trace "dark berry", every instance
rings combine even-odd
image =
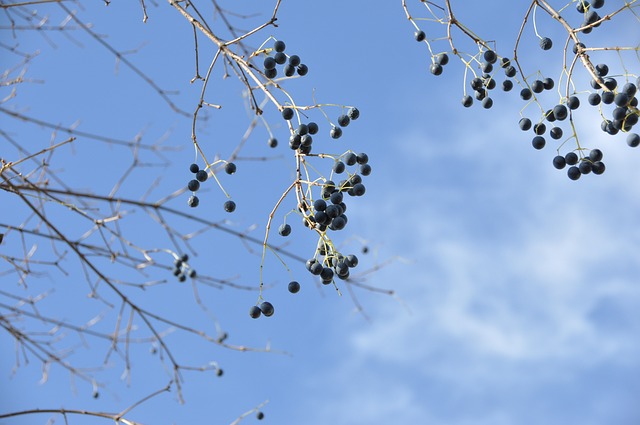
[[[339,127],[332,126],[332,130],[331,128],[330,133],[331,138],[336,139],[340,138],[342,135],[342,129]]]
[[[637,91],[637,87],[635,84],[631,83],[626,83],[622,88],[621,92],[627,94],[628,97],[631,98],[635,95]]]
[[[197,196],[193,195],[189,197],[188,202],[188,206],[195,208],[196,207],[199,205],[199,199]]]
[[[444,66],[449,63],[449,58],[447,54],[445,53],[439,53],[435,58],[436,63],[440,64],[440,65]]]
[[[288,236],[291,232],[291,226],[288,224],[284,223],[279,226],[278,233],[282,236]]]
[[[341,115],[340,115],[337,120],[338,124],[342,127],[344,127],[348,126],[350,122],[350,118],[345,114]]]
[[[545,147],[546,142],[543,136],[535,136],[532,141],[532,145],[535,149],[539,150]]]
[[[255,319],[259,317],[262,313],[261,309],[257,306],[252,306],[249,311],[249,313],[250,317]]]
[[[332,269],[328,267],[323,267],[322,272],[321,270],[320,276],[323,282],[329,282],[333,279],[334,273]]]
[[[345,217],[347,216],[342,215],[333,219],[330,226],[329,227],[333,230],[341,230],[345,227],[347,222],[346,223]]]
[[[592,0],[591,6],[596,9],[600,8],[605,5],[603,4],[605,3],[604,0]]]
[[[200,182],[204,182],[207,180],[208,176],[208,175],[207,171],[203,170],[199,170],[196,174],[196,179]]]
[[[192,173],[197,173],[199,171],[199,167],[198,164],[192,163],[189,168]]]
[[[531,128],[532,124],[531,120],[528,118],[521,118],[519,122],[519,126],[523,131],[527,131]]]
[[[360,173],[362,176],[366,176],[370,175],[372,169],[370,165],[368,164],[362,164],[360,167]]]
[[[314,210],[319,211],[323,211],[326,209],[327,205],[325,200],[321,199],[317,199],[313,204]]]
[[[508,77],[513,77],[516,75],[517,71],[515,67],[511,65],[505,68],[505,75]]]
[[[360,115],[360,111],[355,107],[350,107],[348,111],[347,112],[347,116],[352,120],[356,120],[358,119]]]
[[[489,97],[485,97],[482,101],[482,106],[486,109],[490,109],[493,105],[493,100]]]
[[[565,105],[556,105],[553,109],[554,116],[559,120],[561,121],[567,118],[568,114],[568,111]]]
[[[314,275],[320,275],[323,269],[324,269],[321,263],[317,262],[315,262],[310,266],[309,271]]]
[[[286,55],[282,52],[278,52],[274,55],[274,59],[277,64],[281,65],[285,63],[286,63],[287,59]]]
[[[604,84],[607,89],[611,91],[615,90],[617,86],[617,81],[615,78],[611,78],[609,77],[604,79]]]
[[[627,137],[626,141],[629,147],[634,147],[634,148],[640,145],[640,137],[638,134],[634,133],[630,133]]]
[[[231,212],[235,211],[236,207],[235,201],[229,200],[224,203],[224,210],[227,212],[231,213]]]
[[[365,187],[362,183],[358,183],[353,186],[353,190],[356,196],[363,196],[365,193],[366,189]]]
[[[190,180],[187,187],[189,188],[187,189],[193,192],[197,191],[200,187],[200,183],[198,180],[194,179]]]
[[[432,74],[437,76],[442,74],[443,69],[442,65],[441,65],[437,63],[432,63],[430,67],[430,71]]]
[[[283,41],[279,40],[274,42],[274,50],[277,52],[284,52],[286,45]]]
[[[256,415],[256,416],[258,420],[262,420],[264,417],[264,413],[260,411],[258,411]]]
[[[581,174],[589,174],[592,170],[592,163],[588,161],[582,161],[579,165],[578,167]]]
[[[559,170],[564,168],[566,166],[566,162],[565,157],[561,156],[562,155],[557,155],[553,160],[553,166],[557,169]]]
[[[540,93],[544,90],[544,86],[543,82],[539,80],[535,80],[531,85],[531,90],[535,93]]]
[[[551,90],[554,86],[554,81],[552,78],[546,77],[548,78],[544,78],[542,82],[543,82],[543,86],[545,90]]]
[[[259,308],[266,317],[271,317],[274,313],[274,309],[273,305],[269,302],[264,301],[266,302],[261,303]]]
[[[622,107],[624,107],[628,105],[629,101],[630,100],[628,95],[624,92],[620,92],[614,96],[614,102],[617,106]]]
[[[299,64],[296,69],[299,76],[304,76],[308,74],[308,66],[304,64]]]
[[[274,79],[277,75],[277,70],[278,69],[275,68],[271,69],[265,70],[265,76],[270,79]]]
[[[348,152],[348,153],[344,155],[344,162],[349,166],[355,165],[357,162],[357,156],[356,154],[352,152]]]
[[[301,61],[300,60],[299,56],[295,55],[291,55],[289,58],[289,64],[295,67],[299,65]]]
[[[477,91],[483,87],[483,80],[477,77],[473,79],[470,84],[472,89]]]
[[[546,131],[546,125],[543,123],[538,123],[533,126],[534,133],[537,135],[543,135]]]
[[[550,131],[550,137],[553,139],[557,140],[563,137],[563,132],[561,128],[559,127],[553,127]]]
[[[543,37],[540,41],[540,46],[543,50],[547,50],[551,49],[553,44],[551,39],[547,37]]]
[[[309,133],[313,135],[317,133],[319,129],[317,123],[313,122],[309,122],[307,125]]]
[[[299,282],[295,281],[291,281],[288,285],[288,291],[291,293],[298,293],[300,289],[300,285]]]
[[[464,95],[462,99],[462,105],[465,107],[470,107],[473,103],[473,98],[469,95]]]
[[[488,50],[484,52],[483,56],[485,61],[491,63],[495,63],[497,60],[497,56],[495,52],[491,50]]]
[[[603,157],[603,154],[601,150],[599,149],[592,149],[589,154],[589,159],[593,162],[601,161]]]
[[[576,6],[576,10],[580,13],[584,13],[589,9],[590,5],[591,4],[587,1],[582,0],[578,0],[578,2]]]
[[[523,100],[527,100],[531,99],[532,95],[532,94],[531,90],[527,88],[523,88],[520,93],[520,95]]]
[[[231,162],[229,162],[225,164],[225,172],[230,175],[235,173],[237,168],[235,164]]]
[[[607,104],[612,104],[615,98],[615,94],[611,91],[603,91],[601,96],[602,100],[603,103],[609,105]]]
[[[552,122],[556,121],[556,117],[553,111],[554,110],[548,110],[545,114],[545,118],[548,122]]]
[[[575,181],[576,180],[580,179],[581,173],[577,166],[572,166],[567,170],[567,174],[570,179]]]
[[[421,30],[417,30],[414,34],[415,40],[419,42],[421,42],[425,40],[426,36],[425,32]]]
[[[366,153],[362,152],[362,153],[357,154],[356,159],[358,164],[366,164],[368,161],[368,156]]]
[[[504,82],[503,80],[502,87],[503,91],[507,92],[512,90],[513,86],[513,82],[510,80],[505,80]]]
[[[272,137],[268,139],[268,146],[272,148],[275,148],[278,144],[278,142],[276,138]]]
[[[296,67],[290,64],[286,64],[284,68],[284,72],[285,76],[290,77],[294,75],[296,71]]]
[[[580,51],[583,51],[586,47],[584,43],[579,42],[579,43],[574,44],[573,49],[573,53],[576,54]]]
[[[588,100],[588,101],[590,105],[595,106],[599,105],[601,101],[601,96],[597,93],[593,93],[589,95]]]
[[[293,117],[294,113],[293,109],[286,107],[282,109],[282,117],[286,120],[291,120]]]
[[[571,96],[568,98],[567,105],[571,110],[575,110],[579,108],[580,104],[579,98],[576,96]]]
[[[342,161],[338,161],[334,164],[333,169],[333,170],[336,174],[340,174],[345,171],[346,166],[345,165]]]
[[[573,166],[573,165],[577,164],[579,159],[578,155],[574,152],[570,152],[565,155],[566,164]]]
[[[276,62],[274,58],[269,56],[265,58],[263,63],[265,70],[270,70],[275,69],[276,65]]]
[[[597,175],[600,175],[604,173],[605,169],[606,168],[604,163],[600,161],[597,161],[592,164],[592,172]]]
[[[308,133],[309,131],[309,129],[307,125],[305,124],[300,124],[296,130],[296,134],[302,136]]]
[[[307,134],[306,134],[301,137],[301,146],[304,147],[308,147],[312,145],[313,139],[311,135]]]

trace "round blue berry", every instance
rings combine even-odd
[[[255,319],[259,317],[262,313],[261,309],[257,306],[252,306],[249,311],[249,313],[250,317]]]
[[[236,207],[235,201],[229,200],[224,203],[224,210],[227,212],[231,213],[231,212],[235,211]]]
[[[288,224],[284,223],[280,225],[278,231],[279,234],[284,237],[288,236],[291,232],[291,226]]]
[[[299,292],[300,288],[300,283],[296,281],[291,281],[288,285],[288,290],[289,292],[294,294]]]
[[[273,305],[269,302],[265,301],[266,302],[261,303],[259,308],[264,316],[269,317],[273,315],[274,313],[274,309]]]

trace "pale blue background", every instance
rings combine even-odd
[[[536,152],[516,125],[524,103],[514,94],[495,93],[493,110],[462,109],[462,65],[452,60],[441,77],[430,76],[428,49],[413,40],[413,30],[398,2],[283,2],[276,28],[269,28],[249,39],[256,46],[272,35],[287,42],[287,52],[299,54],[310,70],[308,77],[283,83],[303,103],[310,103],[313,88],[318,102],[356,105],[362,113],[338,142],[327,138],[327,123],[314,114],[325,133],[313,146],[335,154],[350,149],[368,152],[373,169],[364,198],[349,198],[349,225],[335,238],[348,252],[359,252],[362,270],[392,261],[366,280],[372,286],[396,290],[397,298],[355,289],[368,318],[357,312],[342,282],[342,298],[330,287],[318,287],[300,263],[287,261],[303,288],[295,297],[285,291],[290,275],[270,256],[264,278],[272,286],[264,296],[277,306],[274,317],[252,321],[246,312],[257,296],[248,291],[203,289],[201,294],[234,343],[283,350],[290,354],[238,353],[172,334],[178,352],[200,365],[215,359],[226,372],[221,379],[210,373],[184,373],[184,406],[177,402],[175,392],[155,398],[134,410],[129,418],[152,424],[225,424],[266,400],[264,423],[276,424],[519,424],[637,424],[640,420],[640,333],[638,152],[626,146],[623,134],[611,138],[600,131],[598,110],[586,108],[586,92],[576,120],[584,146],[602,148],[608,171],[573,182],[551,166],[557,143]],[[22,51],[42,50],[26,75],[39,81],[18,86],[18,97],[3,106],[68,126],[80,119],[79,129],[129,140],[144,129],[144,140],[183,148],[166,156],[171,166],[138,169],[124,192],[139,198],[156,177],[163,177],[151,200],[180,189],[190,177],[186,167],[193,161],[189,119],[178,116],[145,84],[121,63],[115,71],[113,56],[78,30],[73,41],[59,34],[20,33]],[[174,101],[191,114],[199,98],[200,84],[188,84],[193,75],[192,29],[167,3],[148,4],[149,21],[144,25],[138,2],[113,2],[109,7],[86,3],[79,15],[119,50],[141,49],[129,58],[163,88],[181,91]],[[2,412],[36,407],[118,411],[169,382],[145,345],[134,354],[131,386],[120,380],[124,364],[113,356],[108,372],[99,375],[109,386],[96,401],[91,396],[91,387],[53,366],[49,384],[39,386],[40,370],[36,360],[12,373],[16,357],[12,339],[1,333]],[[241,155],[272,158],[268,161],[238,161],[238,174],[222,180],[239,205],[234,216],[222,213],[223,196],[211,183],[202,194],[198,214],[242,231],[255,224],[252,234],[261,239],[268,214],[294,171],[283,122],[271,108],[265,112],[281,142],[277,151],[266,148],[267,131],[259,125]],[[130,163],[131,155],[125,150],[82,139],[56,153],[52,161],[63,176],[97,192],[107,193]],[[225,105],[200,126],[200,143],[210,157],[230,155],[251,120],[240,97],[242,88],[234,77],[222,81],[220,67],[208,90],[208,101]],[[257,287],[259,258],[230,236],[211,230],[193,241],[199,255],[191,257],[198,272]],[[76,314],[85,321],[98,311],[85,297],[88,290],[81,275],[50,271],[50,276],[31,281],[29,294],[57,288],[44,312],[62,318]],[[525,5],[467,4],[459,18],[510,53]],[[216,332],[194,303],[190,286],[170,282],[135,297],[175,318]],[[529,26],[522,43],[532,51],[522,55],[530,73],[559,77],[564,36],[539,13],[538,31],[554,37],[554,49],[542,53]],[[640,37],[637,19],[626,19],[599,40],[597,31],[584,39],[596,45],[636,45]],[[2,116],[2,127],[33,151],[48,145],[52,130],[29,127]],[[314,241],[295,220],[289,248],[305,258],[313,254]],[[136,239],[151,247],[160,232],[137,214],[122,224],[138,231]],[[226,7],[263,13],[245,26],[264,20],[272,10],[254,1]],[[201,73],[205,72],[213,48],[201,38]],[[91,342],[92,364],[100,363],[107,344]],[[49,414],[4,421],[19,424],[47,423]],[[64,16],[54,4],[39,8],[57,24]],[[16,254],[19,242],[7,239],[0,247],[1,255]],[[18,223],[19,208],[2,209],[3,220]],[[16,275],[2,275],[1,285],[15,289]],[[2,156],[12,159],[18,154],[2,140]],[[603,59],[621,72],[619,58],[611,53]],[[16,58],[3,53],[2,69],[16,64]],[[630,74],[638,74],[638,62],[624,62]],[[179,228],[187,233],[201,229],[183,221]],[[186,193],[170,205],[186,209]],[[7,30],[1,31],[3,44],[15,44]],[[70,416],[69,423],[104,423]],[[61,225],[79,235],[84,231],[65,221]],[[18,203],[5,192],[1,202],[14,206]],[[161,163],[165,160],[144,153],[147,162]],[[78,362],[89,362],[85,350],[79,349]],[[440,37],[443,27],[424,25]],[[580,91],[589,89],[579,71]],[[523,114],[538,118],[532,105]],[[276,219],[296,204],[290,200]],[[370,248],[369,255],[360,254],[362,243]],[[326,109],[334,120],[340,109]],[[242,422],[257,423],[253,415]]]

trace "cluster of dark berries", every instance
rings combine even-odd
[[[317,134],[319,130],[318,125],[314,122],[310,122],[306,124],[302,123],[294,130],[289,139],[289,147],[293,150],[297,150],[303,154],[308,154],[311,152],[313,140],[313,135]],[[288,120],[293,117],[293,111],[290,107],[283,110],[283,117],[291,116]],[[290,115],[288,111],[291,111]]]
[[[288,55],[284,53],[286,46],[284,42],[280,40],[274,42],[273,49],[275,55],[265,57],[263,62],[264,72],[267,78],[272,79],[276,77],[278,73],[277,70],[277,65],[284,65],[284,75],[288,77],[292,76],[297,72],[298,75],[303,76],[308,73],[308,67],[304,64],[302,64],[299,55]]]
[[[592,9],[598,9],[604,6],[605,0],[592,0],[591,2],[583,0],[578,0],[576,6],[576,11],[584,15],[584,20],[582,23],[581,27],[586,27],[581,31],[586,34],[591,32],[593,28],[596,28],[600,26],[600,22],[598,22],[601,18],[597,12]]]
[[[193,193],[188,200],[188,206],[196,208],[199,204],[199,198],[194,194],[199,190],[201,182],[205,182],[208,178],[208,174],[206,170],[201,170],[197,164],[192,163],[189,168],[192,173],[195,174],[195,178],[189,181],[187,187]]]
[[[474,92],[474,96],[468,95],[464,95],[461,102],[464,107],[469,107],[473,105],[474,97],[481,102],[482,106],[486,109],[493,107],[493,99],[489,96],[489,92],[497,87],[496,80],[492,74],[494,70],[494,66],[498,61],[498,55],[492,50],[486,50],[483,54],[483,61],[480,65],[482,75],[472,79],[470,83],[471,88]],[[500,66],[504,71],[506,78],[502,83],[502,90],[506,92],[511,91],[514,86],[512,78],[516,76],[516,69],[511,63],[510,59],[506,58],[500,58]]]
[[[347,152],[334,165],[334,172],[344,172],[347,165],[352,166],[359,164],[359,173],[355,172],[336,184],[333,180],[326,180],[322,186],[320,199],[315,200],[311,208],[305,203],[298,208],[303,215],[303,222],[305,226],[317,228],[321,233],[329,229],[335,231],[344,229],[348,221],[346,214],[347,206],[344,200],[345,193],[350,196],[364,196],[366,188],[362,181],[362,175],[368,176],[371,172],[371,167],[368,163],[368,155],[364,153],[356,154],[352,152]],[[285,226],[279,230],[291,230]]]
[[[195,278],[197,274],[196,273],[195,269],[191,268],[187,263],[189,258],[187,254],[183,254],[180,258],[175,259],[173,271],[173,275],[177,277],[180,282],[184,282],[186,280],[187,276],[191,278]]]
[[[602,161],[603,155],[599,149],[592,149],[588,156],[584,156],[581,158],[574,152],[570,152],[565,155],[566,156],[558,155],[553,159],[553,166],[557,169],[562,169],[568,166],[567,173],[568,177],[572,180],[577,180],[584,174],[592,173],[598,175],[602,174],[605,170],[605,165]]]
[[[587,99],[589,104],[600,108],[601,115],[606,116],[602,105],[614,105],[610,116],[604,119],[601,124],[601,130],[610,135],[615,135],[622,131],[628,133],[627,144],[632,147],[640,146],[640,135],[631,132],[639,119],[637,88],[640,83],[640,77],[635,84],[629,81],[620,88],[616,79],[607,76],[609,70],[607,64],[598,64],[595,68],[598,78],[591,81],[591,85],[596,91],[590,94]],[[546,143],[544,136],[547,130],[545,121],[551,125],[549,136],[554,140],[562,139],[563,131],[556,123],[564,120],[569,116],[570,112],[579,108],[581,104],[578,95],[571,95],[561,104],[557,105],[545,113],[542,120],[534,126],[529,118],[522,118],[519,123],[521,129],[526,131],[532,128],[535,135],[532,140],[532,144],[535,149],[542,149]],[[602,161],[602,152],[598,149],[592,149],[588,156],[580,157],[572,151],[563,157],[559,155],[552,160],[555,168],[562,169],[569,165],[567,172],[570,179],[577,180],[581,175],[592,173],[598,175],[605,171],[605,167]],[[582,155],[582,150],[578,152]]]
[[[302,154],[307,154],[311,153],[313,139],[313,135],[317,134],[319,130],[319,125],[313,121],[308,123],[301,123],[292,133],[289,139],[289,147],[293,150],[297,150]],[[360,112],[356,107],[350,107],[346,114],[342,114],[337,118],[338,126],[332,125],[330,132],[330,138],[337,139],[342,136],[343,132],[342,128],[347,127],[351,121],[358,119]],[[282,110],[282,117],[288,121],[293,118],[294,112],[292,108],[286,107]],[[277,139],[271,138],[268,144],[273,147],[277,146]]]
[[[197,207],[199,204],[199,199],[195,194],[200,188],[200,183],[205,182],[208,178],[208,172],[199,168],[198,164],[192,163],[189,168],[191,172],[195,174],[195,178],[188,182],[187,187],[192,193],[188,200],[188,205],[193,208]],[[237,169],[236,165],[232,162],[227,162],[224,168],[226,173],[230,175],[234,174]],[[225,211],[230,212],[235,211],[236,207],[235,201],[227,200],[223,206]]]
[[[612,77],[605,77],[608,73],[608,68],[606,64],[598,64],[595,68],[599,78],[591,81],[591,85],[595,89],[606,87],[601,90],[590,94],[588,100],[589,104],[593,106],[606,105],[614,105],[614,108],[609,119],[605,118],[601,124],[601,129],[609,135],[616,135],[619,131],[630,132],[638,122],[638,99],[636,96],[640,82],[640,77],[635,83],[629,82],[618,88],[618,83],[616,79]]]
[[[307,260],[306,265],[307,270],[313,275],[319,276],[323,284],[327,285],[333,282],[335,275],[340,279],[345,280],[349,277],[351,268],[355,268],[358,264],[358,258],[352,254],[345,256],[331,249],[326,243],[322,242],[318,252],[318,256]]]
[[[359,109],[352,107],[348,109],[347,114],[341,114],[337,119],[338,126],[332,125],[330,132],[331,138],[336,139],[340,138],[342,136],[343,132],[342,128],[344,128],[348,126],[352,120],[357,120],[360,115]]]
[[[432,58],[432,63],[430,66],[430,72],[434,75],[441,75],[443,71],[443,68],[449,61],[448,55],[445,53],[439,53]]]
[[[255,305],[250,308],[249,313],[250,317],[255,319],[263,315],[270,318],[274,313],[274,309],[273,305],[269,302],[265,301],[259,305]]]

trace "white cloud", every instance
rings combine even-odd
[[[363,228],[376,229],[375,236],[393,251],[400,250],[415,263],[381,270],[373,281],[389,283],[410,306],[411,315],[387,298],[366,300],[373,323],[357,327],[335,375],[356,376],[353,386],[346,379],[336,388],[331,409],[349,411],[344,406],[361,406],[365,420],[340,418],[339,423],[411,423],[429,417],[431,423],[468,424],[511,423],[509,418],[526,413],[514,405],[493,403],[471,420],[463,414],[439,413],[439,408],[420,401],[423,388],[416,382],[433,380],[451,394],[439,394],[436,402],[450,403],[453,397],[477,399],[479,388],[502,395],[508,400],[512,386],[530,389],[582,380],[581,372],[598,368],[637,367],[640,344],[635,339],[640,323],[633,305],[640,303],[640,292],[633,277],[637,271],[633,256],[639,241],[638,232],[629,228],[626,212],[611,208],[629,188],[616,186],[617,178],[600,185],[569,186],[566,176],[549,173],[529,177],[522,167],[494,158],[477,166],[465,163],[478,178],[454,180],[455,172],[441,179],[443,157],[459,164],[476,157],[478,146],[489,139],[461,142],[461,146],[438,149],[435,141],[416,140],[417,131],[401,139],[400,150],[405,152],[407,175],[397,175],[376,191],[393,194],[387,202],[365,201],[350,209]],[[621,315],[615,323],[624,328],[614,332],[603,324],[613,312]],[[507,157],[517,149],[505,141],[498,143]],[[408,379],[394,378],[394,373],[410,368],[413,375]],[[423,167],[420,182],[412,182],[416,167]],[[529,419],[555,423],[542,413]],[[502,166],[509,170],[510,179],[501,179]],[[496,134],[495,127],[486,134]]]

